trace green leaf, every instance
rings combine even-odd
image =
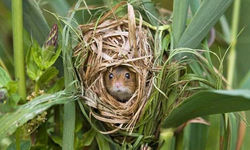
[[[63,77],[58,80],[56,82],[47,92],[48,93],[53,93],[57,92],[61,90],[63,90],[65,84],[64,83],[64,77]]]
[[[249,110],[250,108],[250,90],[233,90],[229,91],[219,90],[215,90],[213,91],[206,91],[198,92],[195,94],[186,99],[182,102],[176,106],[168,113],[163,125],[163,127],[169,128],[172,127],[176,127],[180,125],[193,118],[207,115],[225,113],[229,112],[240,111]]]
[[[221,127],[221,123],[220,125],[222,115],[213,115],[209,116],[208,122],[210,123],[210,125],[208,131],[208,135],[206,139],[207,139],[206,144],[206,150],[213,150],[220,149],[220,137]]]
[[[32,101],[20,106],[11,112],[6,114],[0,118],[0,140],[5,137],[11,135],[17,128],[22,126],[25,123],[36,116],[44,111],[54,105],[63,104],[67,103],[74,100],[74,97],[71,92],[71,94],[67,94],[63,91],[57,93],[48,95],[44,95],[37,97],[33,100]]]
[[[207,135],[208,127],[207,125],[196,123],[191,123],[187,125],[184,130],[184,145],[185,149],[194,150],[204,150],[204,149],[206,146]],[[198,143],[200,144],[197,144]]]
[[[44,57],[43,55],[42,61],[44,65],[45,69],[48,68],[54,64],[57,59],[60,55],[62,49],[60,45],[59,45],[55,53],[54,49],[52,53],[51,49],[50,51],[45,51],[41,54],[45,54],[48,53],[53,54],[49,56],[51,57]]]
[[[238,135],[239,123],[236,119],[235,115],[233,113],[229,113],[228,115],[229,119],[229,126],[228,126],[230,131],[229,142],[228,141],[229,145],[229,149],[231,150],[235,150],[237,145],[237,139]]]
[[[9,100],[7,101],[7,105],[9,105],[12,109],[16,107],[20,99],[21,99],[19,95],[17,94],[12,94],[9,96]]]
[[[102,137],[101,133],[97,133],[96,135],[96,139],[98,144],[99,150],[110,150],[110,146],[107,140],[106,140]]]
[[[7,86],[8,82],[12,81],[11,80],[11,79],[7,72],[0,66],[0,87]]]
[[[40,83],[45,84],[46,84],[52,79],[56,76],[57,76],[58,72],[59,72],[56,68],[52,66],[52,67],[49,68],[45,70],[43,74],[42,74],[38,80],[39,85]]]
[[[6,87],[8,91],[9,95],[10,94],[16,93],[17,89],[17,86],[18,82],[16,81],[9,81]]]
[[[83,143],[82,141],[83,145],[84,146],[91,146],[89,145],[93,142],[95,135],[96,137],[96,132],[92,127],[89,131],[84,134],[82,139]]]
[[[211,0],[204,0],[201,5],[197,12],[195,14],[188,26],[184,32],[178,44],[178,47],[182,47],[195,48],[197,47],[207,34],[214,25],[223,14],[233,0],[219,0],[215,1]]]
[[[54,135],[50,135],[50,136],[54,142],[62,147],[62,136]]]
[[[190,0],[190,6],[192,14],[194,15],[198,9],[200,5],[200,4],[199,0]]]
[[[23,140],[21,141],[20,142],[20,150],[30,150],[31,146],[31,142],[28,140]],[[17,149],[16,146],[16,142],[14,142],[10,144],[6,150],[16,150]]]
[[[174,48],[176,48],[179,41],[182,36],[183,33],[186,27],[186,23],[189,5],[189,0],[174,0],[173,17],[173,22],[172,27],[173,33]]]
[[[54,47],[49,46],[48,48],[44,49],[43,49],[40,47],[36,45],[34,45],[33,47],[32,45],[31,52],[30,56],[33,57],[34,60],[36,64],[40,69],[41,70],[45,70],[53,65],[57,59],[60,55],[61,51],[61,46],[58,46],[56,53],[54,49]]]
[[[209,81],[195,74],[186,74],[179,79],[182,81],[198,81],[210,86],[211,87],[215,88],[217,86],[214,85]]]
[[[38,50],[40,48],[36,46],[38,45],[36,44],[34,44],[28,51],[27,55],[26,56],[26,62],[27,70],[27,74],[29,77],[31,79],[36,81],[41,75],[42,73],[41,69],[38,67],[37,62],[36,63],[34,57],[33,52]]]
[[[151,0],[142,0],[142,6],[145,10],[145,13],[147,17],[148,18],[150,23],[155,26],[159,25],[158,24],[157,17],[160,16],[160,15],[156,8],[152,2]]]

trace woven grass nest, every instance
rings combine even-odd
[[[141,17],[136,20],[133,7],[128,3],[128,14],[123,17],[118,17],[113,13],[116,8],[114,8],[97,21],[89,24],[79,26],[82,32],[83,38],[82,36],[81,41],[75,48],[75,56],[82,58],[81,66],[78,70],[81,78],[81,82],[84,90],[83,95],[84,103],[90,107],[90,116],[92,116],[98,120],[107,124],[109,130],[103,133],[112,133],[118,130],[132,131],[140,118],[153,88],[152,81],[153,81],[152,70],[154,58],[153,49],[153,42],[154,40],[149,29],[143,25],[143,21]],[[107,70],[110,70],[118,66],[126,66],[131,71],[135,73],[137,82],[136,90],[132,97],[127,102],[120,102],[108,93],[104,81],[104,75]]]

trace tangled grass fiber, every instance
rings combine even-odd
[[[85,91],[84,99],[86,104],[91,107],[91,113],[96,119],[109,124],[113,129],[132,130],[140,117],[141,113],[145,106],[152,90],[152,67],[154,58],[152,49],[153,45],[153,39],[151,33],[147,27],[142,25],[142,18],[139,19],[137,24],[133,7],[128,3],[128,15],[121,18],[119,18],[112,13],[115,8],[109,12],[98,21],[90,24],[79,26],[83,34],[82,40],[75,49],[75,53],[76,55],[82,52],[86,59],[79,70]],[[107,91],[103,81],[105,72],[110,69],[121,65],[125,66],[136,74],[137,84],[137,89],[132,97],[125,103],[118,101],[110,95]]]

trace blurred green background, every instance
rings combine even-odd
[[[248,13],[250,8],[250,0],[241,0],[241,6],[239,26],[238,32],[243,31],[238,35],[237,50],[237,56],[236,60],[235,79],[236,84],[235,88],[239,88],[240,83],[244,77],[245,77],[249,70],[250,58],[249,60],[250,52],[250,42],[249,38],[250,34],[250,26],[249,28],[250,21]],[[14,70],[13,64],[12,33],[11,20],[13,16],[11,16],[10,7],[10,0],[2,0],[0,3],[0,54],[1,58],[12,75]],[[45,10],[58,14],[61,16],[66,16],[68,11],[73,6],[76,1],[68,0],[50,0],[44,1],[42,0],[38,2],[43,14],[44,15],[49,27],[50,27],[57,22],[56,18]],[[223,55],[229,46],[226,42],[226,37],[222,37],[217,35],[222,35],[222,27],[219,21],[215,26],[216,34],[216,39],[211,49],[212,50]],[[32,33],[37,32],[28,26],[32,25],[28,21],[32,21],[36,22],[35,18],[30,18],[30,16],[24,16],[24,27],[26,27],[25,33],[24,44],[24,50],[28,51],[27,50],[30,46],[32,38]],[[172,11],[173,7],[173,0],[154,0],[155,6],[158,7],[162,7],[167,10]],[[87,0],[86,3],[90,6],[92,5],[97,6],[103,4],[108,4],[111,2],[107,0]],[[231,23],[232,13],[233,8],[231,4],[225,14],[229,28]],[[85,14],[80,14],[79,11],[76,17],[78,23],[83,23],[87,21],[89,16]],[[46,36],[45,35],[49,33],[49,29],[46,31],[42,31],[43,35],[40,37],[34,37],[34,38],[44,42]],[[24,12],[29,10],[29,7],[24,7]],[[226,70],[224,70],[224,75],[226,75]],[[82,18],[82,16],[86,16],[86,18]],[[224,68],[228,68],[225,65]],[[225,61],[230,61],[229,59]]]

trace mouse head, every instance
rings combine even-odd
[[[119,67],[113,68],[107,71],[106,70],[104,81],[106,87],[108,92],[114,97],[120,100],[127,100],[132,96],[136,89],[136,74],[128,69],[128,67],[120,66]]]

